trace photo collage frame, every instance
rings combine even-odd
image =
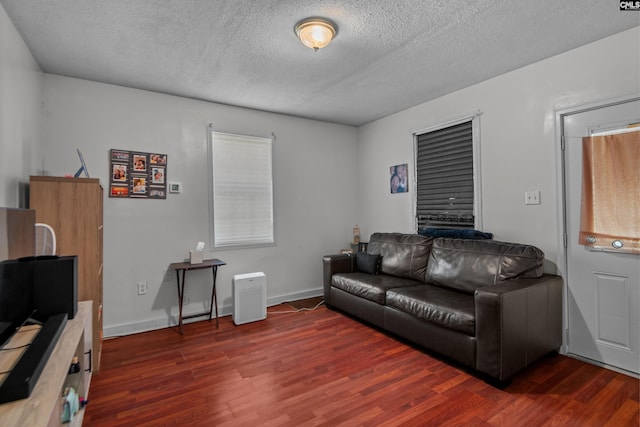
[[[135,198],[158,199],[166,199],[167,189],[167,155],[165,154],[131,151],[116,149],[110,149],[110,187],[109,196],[117,198]]]

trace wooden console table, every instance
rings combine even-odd
[[[92,301],[79,301],[78,310],[74,318],[67,321],[66,325],[53,350],[29,398],[6,403],[0,405],[0,426],[28,426],[32,427],[69,426],[73,427],[82,425],[84,409],[80,410],[74,417],[70,424],[61,423],[62,406],[61,401],[64,389],[69,386],[74,387],[80,396],[87,398],[91,377],[91,355],[92,323]],[[75,355],[81,363],[80,372],[69,374],[70,365]]]
[[[216,327],[219,327],[216,284],[217,270],[218,267],[227,264],[219,259],[210,259],[197,264],[192,264],[188,262],[171,263],[169,268],[176,269],[179,305],[179,328],[180,334],[183,334],[183,319],[193,318],[208,315],[210,321],[212,318],[212,313],[215,306],[216,320]],[[210,309],[208,313],[206,312],[199,313],[183,316],[183,303],[186,271],[191,270],[197,270],[200,269],[212,269],[212,292]],[[182,280],[180,277],[180,272],[182,272]]]

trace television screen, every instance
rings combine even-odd
[[[33,262],[28,261],[24,262],[13,260],[0,261],[0,345],[3,345],[13,334],[34,312],[33,291]]]

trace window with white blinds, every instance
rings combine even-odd
[[[214,247],[223,248],[272,245],[274,241],[272,152],[273,139],[269,138],[240,135],[211,131],[212,188],[212,218]]]
[[[444,228],[475,228],[474,202],[476,193],[474,186],[474,166],[473,119],[461,123],[415,135],[416,153],[416,216],[419,231],[429,227]]]

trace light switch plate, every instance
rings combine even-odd
[[[525,194],[525,204],[530,205],[537,205],[541,204],[540,194],[540,190],[533,190],[531,191],[526,191]]]

